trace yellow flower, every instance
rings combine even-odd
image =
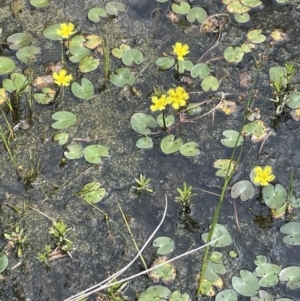
[[[67,71],[63,69],[58,72],[59,73],[55,72],[53,74],[53,78],[55,83],[59,86],[69,86],[71,81],[73,78],[71,74],[67,75]]]
[[[61,23],[60,25],[60,29],[57,29],[57,34],[63,38],[67,39],[68,38],[75,33],[74,28],[74,24],[70,22],[70,23],[66,24],[68,23]]]
[[[175,89],[169,89],[168,92],[167,103],[171,105],[176,110],[177,110],[181,107],[186,106],[187,102],[188,98],[189,100],[189,96],[188,94],[183,87],[178,87]]]
[[[159,97],[157,96],[152,96],[151,99],[153,104],[150,107],[151,111],[153,111],[153,112],[158,110],[160,111],[164,110],[167,104],[167,96],[164,94]]]
[[[262,186],[266,186],[270,184],[269,183],[275,179],[275,175],[273,174],[272,167],[270,166],[266,166],[263,168],[259,166],[257,166],[253,168],[253,178],[254,184]]]
[[[189,46],[186,44],[183,45],[182,43],[178,42],[176,42],[174,46],[173,44],[173,52],[176,56],[177,54],[177,59],[180,61],[184,60],[184,58],[182,58],[190,52],[189,50]]]

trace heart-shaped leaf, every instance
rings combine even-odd
[[[251,297],[251,301],[274,301],[274,299],[270,293],[264,290],[259,290],[258,295],[258,296]]]
[[[251,141],[255,143],[259,142],[265,139],[267,135],[269,130],[266,124],[261,120],[255,120],[243,126],[242,131],[242,135],[245,136],[250,136],[251,134]]]
[[[154,269],[150,271],[149,276],[154,282],[159,282],[161,279],[164,283],[168,284],[172,283],[176,276],[176,270],[174,265],[170,263],[167,263]],[[163,257],[159,257],[156,259],[151,267],[152,268],[158,265],[162,264],[167,261],[167,257],[165,256],[161,256]]]
[[[171,57],[162,57],[164,58],[160,58],[156,61],[156,65],[158,65],[160,70],[167,70],[174,66],[175,64],[175,59]]]
[[[50,1],[48,0],[30,0],[30,4],[35,7],[38,8],[44,8],[49,6],[50,5]]]
[[[108,2],[105,6],[105,8],[108,14],[118,16],[118,12],[121,11],[125,11],[125,6],[121,2],[117,2],[111,1],[113,2]]]
[[[235,290],[241,295],[251,297],[256,295],[259,288],[259,282],[255,275],[249,271],[245,270],[241,270],[240,273],[240,277],[234,276],[232,279],[232,285]]]
[[[9,58],[2,56],[0,56],[0,75],[3,75],[9,73],[14,70],[15,66],[15,63]]]
[[[201,152],[200,151],[198,148],[198,144],[195,142],[190,142],[183,144],[180,148],[180,153],[185,156],[190,157],[192,157],[197,155]]]
[[[269,70],[269,75],[270,79],[272,82],[285,84],[284,79],[285,81],[286,72],[286,68],[284,67],[279,66],[275,67],[271,67]]]
[[[56,91],[54,89],[47,87],[46,87],[42,89],[42,93],[36,93],[34,94],[34,98],[38,103],[43,104],[48,104],[55,100],[54,99],[56,94]]]
[[[200,79],[203,79],[207,77],[210,73],[210,69],[208,65],[204,63],[200,63],[193,66],[190,72],[191,76],[191,77],[196,78],[198,75]]]
[[[183,61],[179,61],[178,64],[175,65],[175,69],[180,73],[184,73],[186,71],[190,71],[192,69],[193,65],[192,61],[188,60],[181,60]]]
[[[237,63],[243,60],[244,52],[241,47],[234,47],[230,46],[226,48],[224,52],[224,58],[229,62],[233,62]]]
[[[253,43],[261,43],[265,41],[266,40],[266,36],[262,34],[262,30],[260,29],[252,29],[254,30],[250,30],[247,35],[247,39]]]
[[[151,132],[150,128],[155,128],[157,125],[156,120],[151,116],[147,115],[143,113],[135,113],[131,116],[130,121],[130,123],[133,130],[139,134],[144,135],[150,134]]]
[[[172,134],[170,134],[162,139],[160,145],[161,149],[164,154],[170,154],[179,151],[182,145],[182,140],[179,138],[175,140],[175,136]]]
[[[232,0],[234,1],[230,1],[226,8],[229,12],[234,13],[238,13],[240,14],[245,13],[250,10],[250,8],[241,4],[239,0]]]
[[[18,50],[16,54],[17,58],[22,62],[26,64],[29,62],[34,61],[35,55],[41,53],[40,48],[38,47],[32,46],[28,46]]]
[[[6,255],[2,255],[1,257],[0,255],[0,273],[1,273],[7,268],[8,264],[8,257]]]
[[[106,193],[106,190],[107,189],[99,187],[101,186],[100,182],[92,182],[85,184],[80,192],[77,193],[77,195],[86,201],[86,202],[94,204],[97,203],[103,199]]]
[[[136,145],[137,148],[144,149],[152,148],[153,146],[153,142],[151,138],[149,137],[141,137],[141,138],[137,140]]]
[[[234,130],[227,130],[223,132],[223,135],[228,139],[222,139],[221,142],[224,146],[231,148],[237,147],[241,145],[244,141],[244,139],[240,133]]]
[[[122,87],[127,84],[131,86],[134,82],[135,80],[134,76],[130,71],[128,68],[119,68],[115,70],[116,73],[110,75],[110,80],[114,85],[118,87]]]
[[[184,1],[180,2],[179,4],[173,3],[171,6],[172,11],[177,14],[181,14],[184,15],[188,13],[190,9],[190,4],[186,2],[182,2]]]
[[[118,47],[120,48],[116,48],[112,49],[112,54],[116,57],[120,59],[121,59],[124,52],[128,49],[130,49],[130,46],[125,44],[122,44]]]
[[[260,277],[259,285],[262,287],[271,287],[275,285],[279,282],[279,278],[278,277],[281,270],[281,267],[277,265],[269,263],[268,263],[263,266],[259,266],[255,269],[254,274],[256,277]]]
[[[95,23],[99,23],[100,22],[100,18],[103,17],[107,17],[107,12],[102,8],[97,7],[90,9],[88,12],[88,19],[93,22]]]
[[[280,184],[276,184],[275,186],[271,184],[270,184],[266,186],[262,189],[263,199],[267,206],[272,209],[278,209],[282,207],[283,205],[287,200],[287,192],[285,188]],[[254,176],[250,174],[250,179]]]
[[[243,202],[248,200],[253,196],[255,191],[253,185],[250,181],[246,180],[243,180],[233,185],[231,189],[231,197],[233,198],[237,198],[239,195],[242,202],[243,200]]]
[[[232,239],[229,233],[225,227],[225,226],[220,224],[216,224],[214,228],[214,229],[211,240],[214,240],[221,237],[223,238],[220,239],[213,245],[216,247],[223,247],[228,246],[232,244]],[[207,241],[209,233],[203,233],[201,236],[202,240],[206,243],[209,241]],[[221,236],[225,236],[223,237]]]
[[[6,90],[7,91],[12,93],[12,92],[16,91],[17,93],[24,92],[28,86],[28,78],[22,74],[20,73],[13,73],[10,75],[10,79],[7,78],[3,80],[2,84],[3,86]]]
[[[94,95],[94,87],[91,81],[85,78],[82,78],[81,81],[81,85],[76,82],[73,82],[71,86],[71,90],[74,95],[79,98],[82,99],[88,100],[89,99]]]
[[[143,292],[138,296],[138,301],[148,301],[152,300],[159,301],[163,301],[167,300],[171,292],[170,291],[167,287],[160,285],[155,285],[149,287]]]
[[[138,64],[142,63],[143,59],[143,55],[139,50],[130,48],[123,53],[122,57],[122,61],[126,66],[130,66],[133,62],[137,64]]]
[[[216,297],[215,301],[238,301],[238,297],[235,291],[231,289],[227,289],[219,292]]]
[[[57,120],[56,122],[51,125],[54,129],[59,129],[59,130],[68,128],[69,127],[75,124],[76,120],[77,120],[76,115],[70,112],[66,111],[59,111],[50,116],[53,118],[51,119]]]
[[[300,245],[300,223],[298,222],[289,222],[281,227],[280,230],[282,233],[287,234],[283,239],[283,242],[290,245]]]
[[[154,240],[152,245],[157,248],[158,248],[157,253],[157,254],[161,255],[165,255],[168,254],[173,251],[174,247],[174,242],[171,238],[163,236],[159,237]]]
[[[7,41],[12,44],[9,47],[10,49],[17,50],[29,45],[32,41],[33,38],[31,34],[29,33],[15,33],[7,38]]]
[[[88,57],[91,51],[87,48],[82,46],[78,46],[70,48],[70,53],[73,55],[69,57],[69,60],[74,63],[78,63],[86,57]]]
[[[284,269],[280,272],[279,277],[280,281],[287,282],[286,287],[289,290],[294,290],[300,288],[300,267],[298,266],[291,266]]]
[[[217,90],[219,86],[219,82],[217,78],[213,76],[210,75],[210,76],[205,77],[201,84],[202,89],[206,92],[210,90],[215,91]]]
[[[79,70],[84,73],[90,72],[94,70],[98,67],[99,63],[99,59],[96,59],[91,56],[87,56],[80,61],[79,66]]]
[[[108,149],[105,147],[101,145],[89,145],[91,146],[87,146],[84,150],[84,156],[86,161],[93,164],[99,164],[102,162],[101,157],[108,157],[109,155]]]
[[[72,143],[67,147],[67,151],[64,152],[64,156],[68,159],[74,160],[72,159],[78,159],[82,157],[83,155],[83,153],[81,145],[77,143]]]
[[[215,263],[210,260],[209,260],[204,274],[204,278],[210,281],[210,282],[214,282],[218,281],[220,277],[218,274],[220,274],[222,275],[226,273],[226,271],[225,267],[223,263]]]
[[[50,26],[46,28],[43,32],[43,34],[47,39],[52,40],[60,40],[62,36],[58,35],[57,30],[60,30],[61,26],[61,24],[59,23],[56,24],[50,25]]]
[[[236,165],[236,162],[229,159],[219,159],[215,161],[213,165],[215,169],[216,168],[219,169],[216,173],[217,176],[221,177],[225,177],[226,175],[230,175],[234,169]],[[230,166],[230,170],[229,167],[229,165]],[[229,172],[228,170],[229,169]]]
[[[260,6],[263,3],[259,0],[240,0],[243,5],[253,8]]]
[[[268,260],[266,256],[262,255],[257,255],[259,256],[256,256],[255,262],[254,260],[255,265],[259,266],[263,266],[267,264]]]
[[[196,19],[199,23],[203,23],[207,18],[207,12],[201,7],[192,7],[194,8],[190,9],[186,17],[189,23],[190,22],[194,22]]]
[[[290,94],[288,102],[285,104],[290,108],[295,109],[299,109],[300,107],[300,94],[299,92],[295,92]]]
[[[234,16],[235,20],[239,23],[245,23],[249,21],[250,19],[250,17],[248,13],[243,13],[239,14],[234,14]]]
[[[170,296],[168,300],[169,301],[188,301],[190,300],[190,296],[186,293],[180,294],[182,293],[178,290],[177,290],[173,292]]]
[[[159,114],[156,120],[158,125],[163,128],[164,126],[168,127],[169,127],[175,123],[175,117],[172,115],[165,116],[165,125],[164,125],[163,114]]]
[[[53,138],[54,140],[54,141],[58,142],[59,145],[63,145],[66,144],[67,140],[68,142],[69,135],[65,132],[61,132],[56,134],[55,134]]]

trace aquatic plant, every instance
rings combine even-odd
[[[54,82],[59,86],[69,86],[73,78],[71,74],[67,74],[67,71],[63,69],[58,72],[54,72],[53,75]]]
[[[270,182],[274,180],[275,179],[275,175],[273,173],[272,167],[270,166],[260,167],[262,166],[257,166],[253,168],[250,176],[253,181],[253,185],[254,184],[258,186],[266,186],[270,184]]]
[[[56,30],[57,35],[64,39],[67,39],[75,33],[74,29],[75,27],[73,23],[69,22],[70,23],[62,23],[60,24],[60,28]]]
[[[192,193],[192,191],[193,187],[186,184],[186,182],[183,182],[183,189],[177,188],[177,192],[179,193],[179,196],[176,196],[175,199],[176,202],[180,203],[181,206],[183,211],[190,211],[191,209],[190,210],[192,203],[192,198],[197,194]]]
[[[135,178],[135,182],[139,185],[137,186],[132,186],[132,188],[134,188],[137,194],[148,193],[153,193],[153,189],[150,187],[150,183],[151,179],[150,178],[146,178],[146,176],[142,174],[140,174],[139,178]]]

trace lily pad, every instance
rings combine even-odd
[[[84,156],[86,161],[93,164],[100,164],[102,161],[101,157],[108,157],[109,155],[108,149],[104,146],[100,145],[88,145],[84,150]]]
[[[87,56],[80,61],[79,66],[79,70],[84,73],[90,72],[96,69],[99,65],[99,59],[94,58],[91,56]]]
[[[284,269],[280,272],[279,277],[280,281],[287,282],[286,287],[289,290],[294,290],[300,288],[300,267],[298,266],[291,266]]]
[[[259,287],[259,282],[255,275],[249,271],[245,270],[241,270],[240,273],[240,277],[234,276],[232,279],[232,285],[235,290],[241,295],[251,297],[256,295],[258,291]]]
[[[44,8],[49,6],[50,4],[50,0],[30,0],[30,4],[35,7],[38,8]]]
[[[12,44],[9,47],[10,49],[17,50],[29,45],[32,41],[33,38],[31,34],[29,33],[15,33],[7,38],[7,41]]]
[[[286,72],[286,68],[284,67],[279,66],[275,67],[271,67],[269,70],[269,76],[271,81],[279,84],[281,83],[285,85],[286,83],[285,76],[287,75]]]
[[[111,1],[113,2],[108,2],[105,6],[105,10],[106,10],[108,14],[118,16],[119,11],[125,11],[125,7],[123,3],[119,2],[117,2]]]
[[[283,242],[289,245],[300,245],[300,223],[298,222],[289,222],[281,227],[280,230],[282,233],[287,234],[283,239]]]
[[[204,278],[210,281],[210,282],[214,282],[218,281],[220,277],[219,274],[222,275],[223,275],[226,273],[226,269],[223,263],[215,263],[210,260],[209,260],[205,271]]]
[[[265,123],[261,120],[255,120],[245,125],[242,129],[242,135],[245,136],[250,136],[251,134],[251,141],[255,143],[259,142],[265,139],[267,135],[269,130]]]
[[[152,300],[159,301],[163,301],[168,300],[168,296],[169,296],[171,292],[168,288],[161,285],[156,285],[148,287],[144,292],[142,292],[138,297],[138,301],[148,301]]]
[[[88,12],[88,19],[93,22],[95,23],[99,23],[100,22],[100,18],[103,17],[107,17],[107,12],[102,8],[97,7],[90,9]]]
[[[130,71],[128,68],[119,68],[115,70],[116,73],[110,75],[110,80],[112,83],[113,84],[118,87],[122,87],[127,84],[131,86],[134,82],[135,80],[134,76]]]
[[[241,47],[236,47],[228,46],[224,51],[224,58],[229,62],[233,63],[238,63],[242,60],[244,56],[244,52]]]
[[[155,282],[159,282],[161,279],[164,283],[169,284],[173,282],[176,276],[176,270],[174,265],[170,263],[167,263],[163,265],[154,269],[149,272],[149,277]],[[151,267],[152,268],[163,263],[167,261],[167,257],[165,256],[161,256],[163,257],[159,257],[156,259]]]
[[[54,99],[56,94],[56,90],[53,89],[48,87],[46,87],[42,89],[42,93],[36,93],[33,95],[35,100],[39,103],[42,104],[48,104],[55,100]]]
[[[57,120],[56,122],[51,125],[54,129],[59,129],[59,130],[68,128],[69,127],[75,124],[76,120],[77,120],[76,115],[70,112],[66,111],[59,111],[50,116],[53,118],[51,119]]]
[[[223,238],[220,239],[213,245],[216,247],[223,247],[231,245],[233,241],[232,240],[231,236],[227,230],[224,225],[218,224],[216,224],[214,228],[214,229],[211,240],[214,240],[221,237]],[[206,243],[208,243],[208,241],[207,241],[209,233],[203,233],[201,236],[202,240]]]
[[[144,149],[148,149],[153,147],[153,142],[151,138],[149,137],[141,137],[141,138],[137,140],[136,145],[137,148]]]
[[[243,200],[243,202],[248,200],[253,196],[255,191],[253,185],[250,181],[246,180],[241,180],[243,181],[238,182],[232,186],[231,191],[231,197],[233,198],[237,198],[239,195],[242,202]]]
[[[69,135],[65,132],[61,132],[56,134],[55,134],[53,138],[54,140],[54,141],[58,142],[59,145],[63,145],[66,144],[67,140],[68,142]]]
[[[215,91],[219,88],[219,82],[217,78],[213,76],[210,75],[210,76],[205,77],[201,84],[202,89],[206,92],[210,90]]]
[[[279,278],[278,277],[281,270],[281,267],[277,265],[269,263],[268,263],[263,266],[258,266],[255,270],[253,274],[257,277],[261,278],[259,282],[259,285],[262,287],[271,287],[275,285],[279,282]]]
[[[181,60],[183,61],[179,61],[178,64],[175,65],[175,69],[180,73],[184,73],[184,71],[190,71],[192,69],[193,65],[192,61],[188,60]]]
[[[164,58],[160,58],[156,61],[156,65],[158,65],[160,70],[167,70],[174,66],[175,64],[175,59],[171,57],[162,57]]]
[[[40,48],[35,46],[28,46],[18,50],[16,53],[17,58],[22,62],[26,64],[29,62],[34,61],[35,55],[41,53]]]
[[[235,20],[239,23],[245,23],[249,21],[250,19],[250,17],[248,13],[244,13],[240,14],[234,14],[234,16]]]
[[[7,268],[8,264],[8,257],[6,255],[2,255],[0,258],[0,273],[1,273]]]
[[[262,189],[263,199],[267,206],[272,209],[278,209],[282,207],[283,205],[287,200],[287,192],[285,188],[280,184],[276,184],[275,186],[271,184],[270,184],[266,186]]]
[[[160,145],[160,147],[163,153],[166,154],[170,154],[179,151],[182,145],[182,140],[179,138],[175,140],[175,136],[172,134],[170,134],[162,139]]]
[[[151,132],[150,128],[155,128],[157,125],[156,121],[152,116],[144,114],[145,113],[135,113],[131,116],[130,121],[130,123],[133,130],[139,134],[144,135],[150,134]]]
[[[238,297],[236,292],[234,290],[230,289],[226,289],[219,292],[216,297],[215,301],[238,301]]]
[[[71,55],[69,58],[70,61],[74,63],[78,63],[82,61],[85,58],[89,56],[91,51],[87,48],[82,46],[77,46],[75,47],[69,48]]]
[[[260,6],[263,3],[259,0],[240,0],[243,5],[253,8]]]
[[[60,30],[61,26],[61,24],[59,23],[48,26],[43,32],[43,34],[47,39],[52,40],[60,40],[62,36],[58,35],[57,30]]]
[[[258,295],[258,296],[251,297],[251,300],[249,301],[274,301],[274,299],[270,293],[264,290],[259,290]]]
[[[230,1],[228,5],[227,4],[226,9],[230,12],[235,14],[238,13],[240,14],[248,12],[250,9],[251,8],[244,5],[238,0],[233,0],[235,1]]]
[[[294,92],[289,95],[289,100],[286,104],[289,108],[294,109],[299,109],[300,107],[300,93],[298,92]]]
[[[237,147],[241,145],[244,141],[244,139],[241,134],[237,131],[233,130],[227,130],[223,132],[223,135],[228,139],[222,139],[221,142],[224,146],[231,148]]]
[[[186,293],[180,294],[182,293],[178,290],[177,290],[173,292],[170,296],[168,300],[169,301],[188,301],[190,300],[190,296]]]
[[[166,127],[169,127],[175,123],[175,117],[172,115],[167,115],[169,116],[165,116],[165,123]],[[163,128],[164,127],[163,114],[159,114],[156,120],[158,125]]]
[[[177,14],[181,14],[184,15],[188,13],[190,9],[190,4],[186,2],[182,2],[184,1],[180,2],[179,4],[173,3],[171,6],[172,11]]]
[[[130,49],[130,46],[125,44],[122,44],[118,47],[120,48],[116,48],[112,49],[112,52],[113,56],[117,57],[117,58],[121,59],[124,52],[128,49]]]
[[[191,76],[191,77],[196,78],[197,76],[201,79],[203,79],[207,77],[210,73],[210,69],[208,65],[204,63],[200,63],[193,66],[190,72]]]
[[[95,49],[100,46],[103,42],[103,39],[98,35],[92,34],[88,34],[90,35],[86,36],[86,43],[85,41],[84,46],[88,48],[89,49]]]
[[[130,48],[123,53],[122,58],[122,62],[127,66],[133,65],[132,64],[133,62],[137,64],[141,64],[143,60],[143,55],[139,50]]]
[[[28,78],[22,74],[20,73],[11,73],[10,75],[10,79],[8,78],[4,79],[2,83],[3,87],[7,90],[6,91],[13,93],[12,92],[16,91],[17,93],[24,92],[28,87]]]
[[[71,90],[74,95],[79,98],[82,99],[88,100],[89,99],[94,95],[94,87],[91,81],[85,78],[82,78],[81,81],[81,85],[76,82],[73,82],[71,86]]]
[[[197,20],[199,23],[203,23],[207,18],[207,12],[201,7],[193,7],[193,8],[189,10],[187,15],[186,17],[189,23],[190,21],[191,23]]]
[[[200,152],[200,150],[198,148],[198,144],[195,142],[190,142],[183,144],[180,148],[180,152],[183,156],[192,157],[193,157],[199,154]]]
[[[67,147],[67,151],[64,152],[64,156],[68,159],[74,160],[72,159],[78,159],[82,157],[83,155],[83,153],[81,145],[77,143],[72,143]]]
[[[256,256],[255,262],[254,260],[255,265],[259,266],[263,266],[267,264],[268,260],[266,256],[262,255],[257,255],[259,256]]]
[[[253,43],[261,43],[265,41],[266,40],[266,36],[262,34],[262,30],[260,29],[252,29],[254,30],[250,30],[247,34],[247,39]]]
[[[76,194],[87,202],[93,204],[97,203],[103,199],[106,193],[106,189],[105,188],[101,188],[101,186],[100,182],[95,182],[91,182],[84,185],[81,191]]]
[[[173,251],[174,247],[174,242],[171,238],[163,236],[159,237],[154,240],[152,245],[157,248],[158,248],[157,253],[157,254],[161,255],[165,255],[168,254]]]
[[[219,169],[216,173],[217,176],[221,177],[225,177],[227,175],[225,174],[230,175],[234,169],[236,165],[236,162],[229,159],[219,159],[215,161],[213,165],[215,169],[216,168]],[[227,173],[227,171],[230,165],[230,169]]]
[[[0,75],[3,75],[9,73],[14,70],[15,66],[15,63],[9,58],[2,56],[0,56]]]

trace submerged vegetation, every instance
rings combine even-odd
[[[41,299],[41,294],[24,287],[21,278],[14,285],[14,270],[23,264],[26,278],[29,273],[32,281],[46,278],[43,288],[49,298],[48,284],[47,272],[55,270],[58,261],[64,284],[58,297],[67,301],[84,300],[94,293],[96,300],[187,301],[206,296],[218,301],[235,301],[248,296],[252,300],[299,301],[292,292],[300,290],[300,267],[285,254],[300,246],[299,197],[299,154],[293,141],[281,134],[282,128],[298,130],[300,118],[300,93],[298,87],[299,68],[297,60],[282,58],[276,63],[272,59],[288,36],[280,29],[257,23],[264,8],[260,0],[216,1],[215,7],[192,1],[152,0],[156,8],[152,14],[153,24],[157,22],[158,30],[153,32],[142,21],[140,30],[130,22],[137,1],[106,1],[104,5],[89,7],[82,20],[82,4],[77,21],[70,8],[60,7],[57,17],[52,9],[57,5],[47,0],[31,0],[32,14],[51,15],[36,32],[32,32],[34,26],[21,15],[28,8],[7,7],[12,14],[15,26],[22,25],[22,33],[9,26],[1,28],[0,74],[2,81],[0,89],[0,145],[2,169],[0,183],[2,200],[0,214],[2,237],[0,248],[0,270],[6,285],[22,287],[22,297],[33,300]],[[0,293],[0,298],[16,299],[15,288]],[[256,227],[258,216],[269,224],[260,233]],[[160,223],[148,239],[146,233],[159,219]],[[172,194],[173,199],[165,203],[162,216],[162,199]],[[106,279],[85,291],[86,286],[99,280]],[[257,213],[255,218],[246,213],[250,207]],[[278,0],[279,7],[296,7]],[[200,237],[202,246],[189,248],[188,244],[198,243]],[[190,232],[182,228],[183,221],[190,226]],[[260,254],[274,247],[273,254]],[[156,35],[162,39],[158,42],[150,40]],[[279,286],[286,286],[286,291],[279,291]],[[166,27],[171,33],[166,38]],[[134,261],[142,262],[135,268]]]

